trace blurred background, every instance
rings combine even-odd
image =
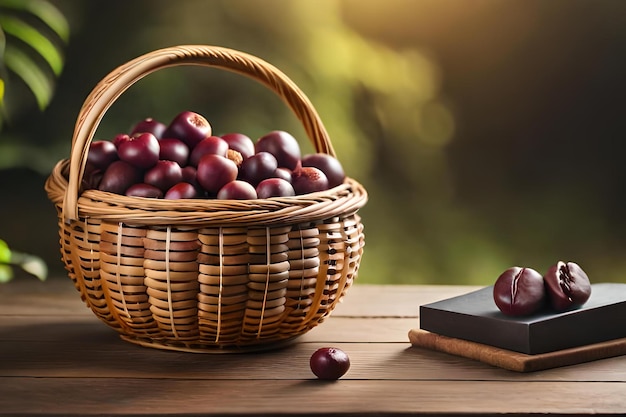
[[[47,35],[62,53],[63,61],[49,104],[41,111],[28,88],[16,76],[5,72],[6,112],[0,132],[0,236],[14,249],[35,254],[47,260],[53,278],[65,277],[59,254],[56,214],[42,187],[56,161],[68,157],[73,127],[83,101],[98,81],[118,66],[151,50],[178,44],[210,44],[239,49],[262,58],[280,68],[307,94],[323,119],[344,169],[367,188],[370,202],[360,211],[366,228],[366,249],[357,282],[396,284],[492,284],[501,272],[512,265],[528,266],[543,272],[557,260],[578,262],[594,282],[625,281],[626,264],[626,166],[623,162],[626,145],[626,2],[619,0],[329,0],[325,1],[261,0],[49,0],[67,20],[70,36],[64,41],[51,32]],[[218,134],[236,130],[254,138],[276,128],[292,132],[308,152],[306,136],[291,112],[268,90],[241,76],[205,68],[178,67],[153,73],[130,88],[106,113],[95,139],[110,139],[146,116],[167,122],[183,109],[203,113]]]

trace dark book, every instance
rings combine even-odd
[[[430,332],[528,354],[539,354],[626,337],[626,284],[614,283],[598,283],[592,285],[592,292],[588,301],[581,308],[559,313],[546,308],[531,316],[515,317],[504,315],[496,306],[493,299],[493,285],[467,294],[420,306],[420,328]]]

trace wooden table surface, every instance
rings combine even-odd
[[[286,348],[270,352],[237,354],[203,354],[166,351],[138,346],[122,340],[86,308],[68,279],[55,279],[42,283],[27,278],[0,285],[0,415],[116,416],[301,415],[403,416],[408,415],[497,415],[501,414],[608,415],[626,415],[626,357],[622,356],[571,366],[528,373],[509,371],[472,360],[410,346],[407,331],[418,326],[418,305],[469,292],[477,287],[451,286],[379,286],[355,284],[330,318]],[[312,353],[321,346],[339,347],[347,352],[351,360],[351,369],[342,379],[332,382],[317,380],[310,370],[308,361]]]

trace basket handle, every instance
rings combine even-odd
[[[219,68],[246,76],[266,86],[280,97],[298,117],[317,152],[325,153],[336,156],[326,130],[319,116],[310,101],[294,82],[274,66],[255,56],[228,48],[202,45],[182,45],[156,50],[138,57],[115,69],[99,82],[84,102],[76,122],[72,141],[68,183],[63,202],[63,217],[67,220],[78,220],[78,206],[79,188],[84,172],[89,148],[101,120],[108,109],[128,88],[145,76],[160,69],[182,65],[195,65]]]

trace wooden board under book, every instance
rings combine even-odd
[[[541,354],[530,355],[469,341],[443,336],[417,328],[409,330],[409,339],[412,346],[446,353],[478,361],[505,369],[518,372],[531,372],[588,362],[626,354],[626,338],[619,339]]]
[[[487,287],[462,295],[420,306],[420,329],[411,329],[408,334],[412,345],[466,357],[515,371],[525,372],[573,364],[626,354],[626,284],[614,283],[592,284],[592,294],[586,305],[574,310],[558,313],[547,308],[537,314],[526,317],[513,317],[502,314],[493,302],[492,287]]]

